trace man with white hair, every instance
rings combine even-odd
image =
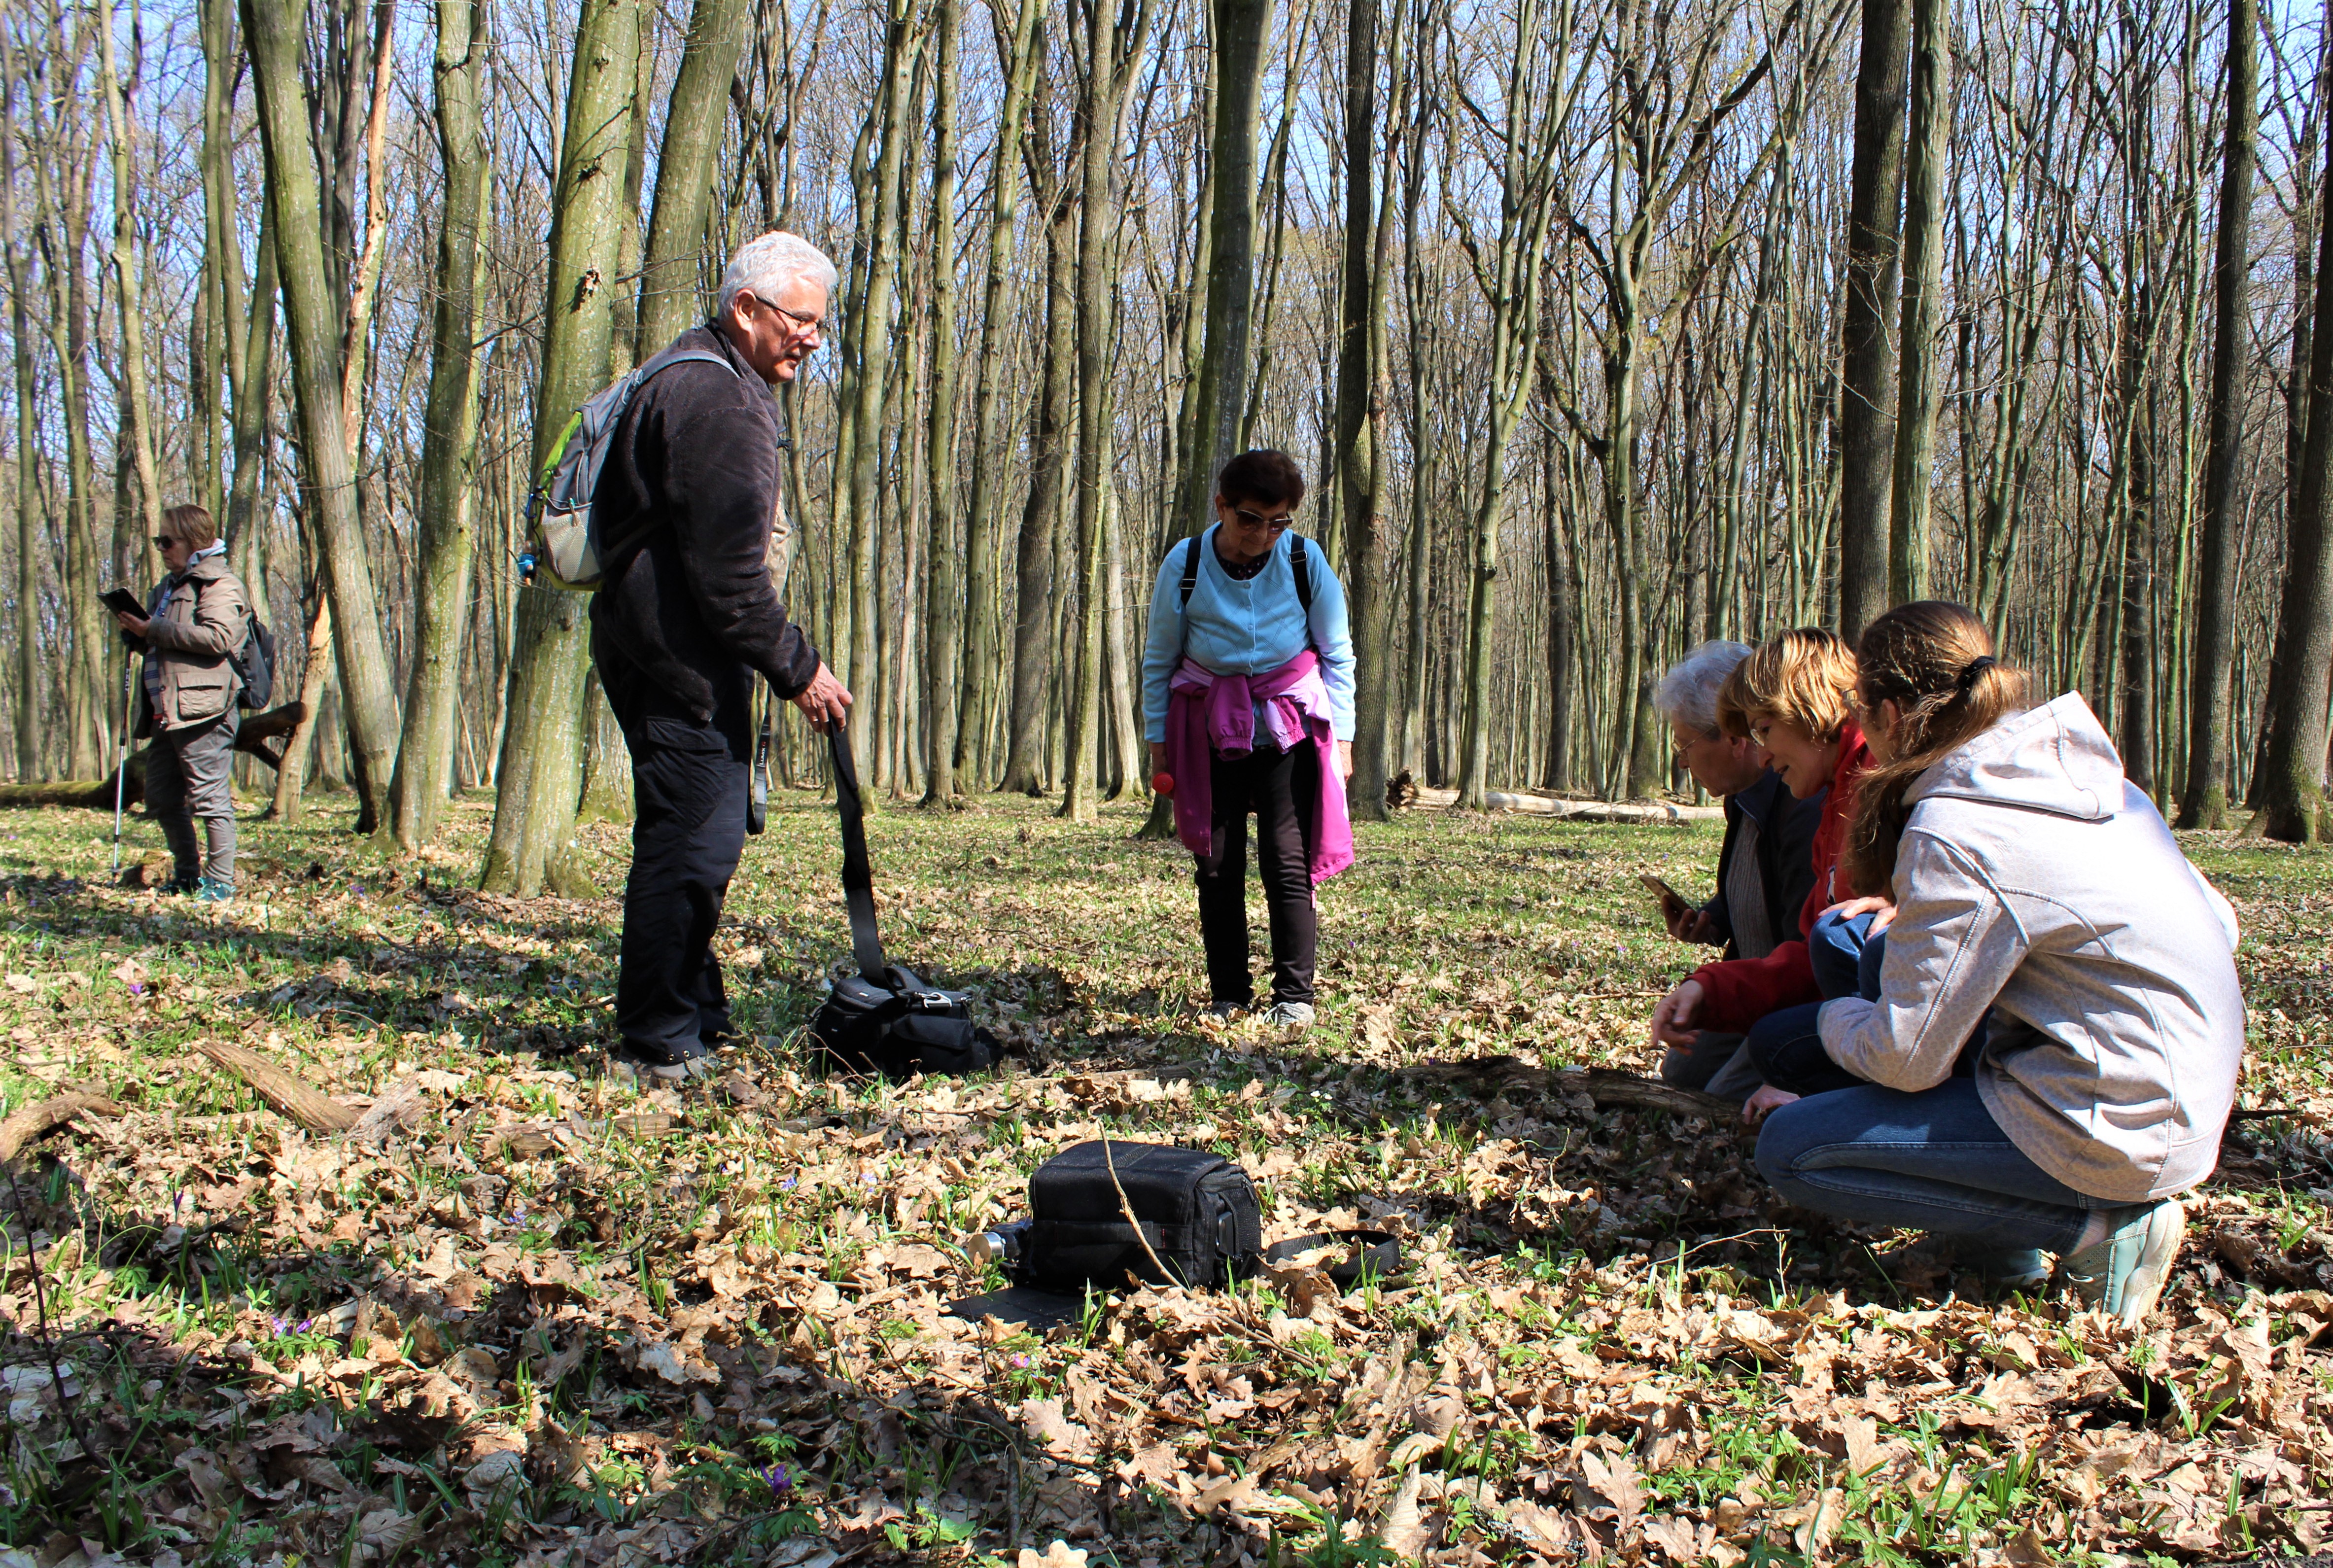
[[[617,430],[593,498],[600,536],[612,542],[591,607],[593,659],[632,755],[637,810],[617,987],[618,1067],[641,1076],[675,1082],[711,1072],[715,1048],[732,1034],[727,998],[710,943],[744,841],[752,753],[753,680],[757,673],[820,727],[842,717],[851,699],[781,603],[769,572],[768,553],[781,506],[782,438],[774,392],[818,346],[837,272],[827,256],[796,236],[773,232],[748,242],[727,265],[713,319],[683,333],[652,361]]]
[[[1798,914],[1814,883],[1811,847],[1829,788],[1798,801],[1772,771],[1756,742],[1726,735],[1717,718],[1717,694],[1752,649],[1740,642],[1715,640],[1700,644],[1667,671],[1655,690],[1654,707],[1670,724],[1673,755],[1704,789],[1723,800],[1725,822],[1714,896],[1699,907],[1664,899],[1663,919],[1674,939],[1721,947],[1728,958],[1762,958],[1782,940],[1796,936]],[[1690,1048],[1670,1048],[1660,1068],[1664,1080],[1740,1101],[1760,1085],[1739,1034],[1702,1031]]]

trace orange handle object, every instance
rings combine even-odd
[[[1175,777],[1170,772],[1159,771],[1154,774],[1151,784],[1155,794],[1165,796],[1172,796],[1175,791]]]

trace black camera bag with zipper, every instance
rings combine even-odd
[[[1125,1284],[1129,1275],[1142,1282],[1217,1289],[1254,1271],[1262,1255],[1261,1207],[1254,1184],[1241,1167],[1215,1154],[1184,1147],[1110,1140],[1080,1142],[1043,1163],[1030,1178],[1031,1224],[1022,1244],[1017,1273],[1021,1284],[1077,1295],[1090,1284],[1109,1289]],[[1140,1229],[1128,1220],[1129,1207]]]
[[[929,986],[914,973],[888,962],[876,925],[860,793],[846,728],[838,721],[829,730],[845,856],[842,876],[859,975],[840,977],[810,1026],[820,1063],[826,1070],[902,1081],[921,1073],[971,1073],[992,1068],[999,1055],[995,1037],[973,1023],[964,995]]]

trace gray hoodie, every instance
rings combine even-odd
[[[2081,696],[2070,693],[2001,722],[1914,779],[1892,888],[1899,913],[1888,931],[1880,1000],[1840,999],[1824,1005],[1819,1027],[1827,1053],[1841,1067],[1878,1084],[1913,1092],[1941,1083],[1989,1007],[1992,1015],[1976,1082],[1989,1112],[2022,1153],[2074,1190],[2117,1204],[2152,1199],[2190,1188],[2211,1173],[2231,1106],[2244,1035],[2243,1005],[2232,956],[2239,935],[2232,909],[2189,864],[2151,801],[2127,781],[2114,746]]]

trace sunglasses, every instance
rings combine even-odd
[[[152,537],[152,542],[158,550],[164,550],[175,544],[184,543],[174,536],[158,534]]]
[[[1242,507],[1234,506],[1231,509],[1234,515],[1251,525],[1277,531],[1286,529],[1293,521],[1293,513],[1284,513],[1275,516],[1266,517]]]

